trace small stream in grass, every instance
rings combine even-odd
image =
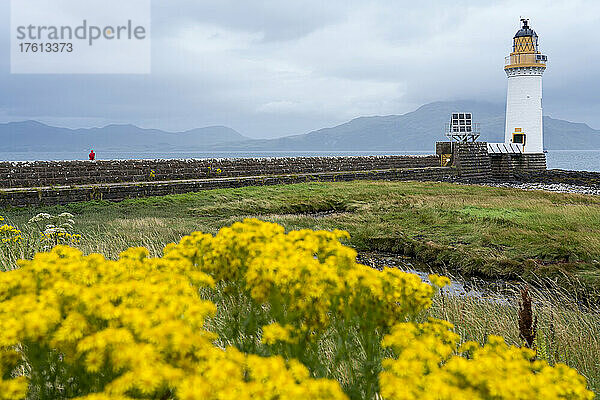
[[[450,278],[452,284],[442,289],[443,293],[447,295],[491,302],[498,304],[517,306],[520,300],[522,289],[527,286],[534,300],[534,304],[542,302],[547,306],[560,306],[584,312],[589,312],[600,315],[600,306],[595,295],[591,298],[585,294],[559,287],[547,281],[545,283],[531,284],[518,280],[492,279],[484,279],[474,276],[462,276],[451,272],[433,269],[425,263],[416,260],[412,258],[391,253],[373,252],[360,252],[356,260],[360,263],[379,270],[386,266],[419,275],[424,282],[429,282],[428,274],[436,274]]]
[[[476,277],[468,277],[458,276],[449,272],[433,270],[426,264],[413,259],[395,254],[390,254],[375,252],[360,252],[357,258],[359,263],[381,270],[385,266],[399,269],[403,271],[413,273],[419,275],[424,282],[429,282],[428,277],[429,274],[436,274],[446,276],[451,279],[452,284],[442,289],[442,292],[450,296],[465,297],[480,299],[502,304],[515,304],[519,295],[520,290],[524,283],[501,280],[489,280]]]

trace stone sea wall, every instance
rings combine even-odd
[[[487,144],[483,142],[476,142],[474,143],[453,143],[453,147],[454,165],[457,170],[457,176],[462,179],[475,181],[488,180],[492,178],[491,171],[491,163],[487,148]]]
[[[121,201],[127,199],[193,192],[204,190],[253,186],[288,184],[307,182],[330,182],[360,180],[391,180],[440,181],[453,179],[456,169],[448,167],[424,167],[342,172],[326,172],[307,174],[297,174],[218,178],[131,183],[95,184],[89,185],[34,188],[0,189],[0,207],[18,207],[38,205],[52,205],[94,200]]]
[[[198,179],[294,174],[304,174],[328,172],[361,171],[391,169],[436,167],[440,165],[439,157],[433,156],[380,156],[358,157],[300,157],[276,158],[207,159],[175,160],[138,160],[72,161],[0,162],[0,188],[16,188],[62,186],[132,182],[164,181]]]
[[[543,182],[546,184],[561,184],[600,189],[600,172],[576,171],[553,169],[551,170],[525,170],[515,173],[515,179],[521,182]]]
[[[462,143],[438,142],[436,146],[437,155],[452,154],[452,164],[456,169],[456,175],[459,180],[475,182],[504,181],[513,181],[519,179],[520,174],[537,174],[546,171],[546,159],[545,154],[489,154],[487,150],[487,142]]]
[[[183,193],[212,189],[322,181],[381,180],[448,181],[477,182],[508,181],[532,179],[554,179],[551,173],[546,171],[545,154],[521,155],[488,155],[486,142],[458,143],[441,142],[436,145],[438,155],[424,156],[311,157],[171,160],[150,160],[72,161],[0,162],[0,207],[64,204],[74,202],[93,200],[121,201],[125,199]],[[572,179],[574,184],[580,181],[600,182],[599,176],[575,175],[564,172],[557,175],[556,179]]]
[[[544,172],[546,171],[546,159],[545,154],[490,154],[492,172],[492,176],[496,179],[506,180],[508,181],[517,180],[521,174],[533,173],[534,174]]]

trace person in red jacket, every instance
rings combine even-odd
[[[93,148],[89,154],[89,159],[90,161],[94,161],[95,160],[95,156],[96,156],[93,150]]]

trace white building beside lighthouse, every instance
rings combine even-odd
[[[546,67],[547,57],[539,52],[538,35],[529,25],[529,20],[521,18],[522,28],[514,35],[512,52],[507,56],[504,68],[508,78],[508,85],[505,130],[505,144],[513,144],[509,148],[519,149],[524,154],[530,154],[543,153],[542,89],[542,77]]]

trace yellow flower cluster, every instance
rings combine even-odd
[[[436,288],[450,284],[449,278],[434,275],[428,276],[432,286],[423,283],[418,276],[387,268],[380,272],[356,263],[356,251],[340,244],[339,239],[347,237],[348,233],[303,230],[286,233],[280,225],[254,220],[246,220],[223,229],[215,236],[196,233],[167,248],[165,258],[186,259],[219,282],[235,283],[237,287],[245,287],[255,301],[269,305],[276,322],[263,327],[263,343],[297,343],[297,336],[303,332],[321,331],[328,327],[332,314],[347,322],[354,321],[384,332],[391,330],[381,345],[395,349],[398,358],[384,361],[384,370],[379,377],[381,395],[387,399],[519,399],[536,398],[542,389],[546,399],[589,399],[594,396],[586,388],[585,379],[566,366],[551,367],[540,361],[531,361],[533,355],[530,351],[507,346],[494,337],[482,348],[471,342],[458,349],[460,338],[452,330],[452,325],[445,321],[433,320],[423,325],[404,321],[429,307]]]
[[[292,337],[293,327],[289,326],[291,325],[282,326],[278,323],[273,323],[263,327],[262,342],[266,344],[274,344],[278,342],[295,343],[295,341]]]
[[[338,382],[313,376],[329,376],[309,369],[311,357],[302,357],[303,346],[320,348],[314,340],[334,322],[339,335],[339,321],[358,328],[365,343],[374,338],[364,350],[367,358],[364,376],[370,399],[376,392],[386,399],[592,399],[583,377],[564,365],[552,367],[534,359],[531,351],[506,346],[501,338],[491,337],[485,347],[471,342],[459,346],[460,339],[447,321],[433,320],[419,325],[409,320],[430,305],[435,288],[422,282],[418,276],[393,269],[378,271],[356,263],[355,251],[339,243],[348,233],[303,230],[286,233],[280,225],[248,220],[220,230],[216,236],[194,233],[167,247],[162,258],[149,258],[147,249],[133,248],[124,252],[114,262],[96,254],[86,256],[71,247],[57,246],[50,252],[37,254],[33,260],[19,262],[20,269],[0,273],[0,400],[34,398],[42,390],[47,398],[74,398],[91,400],[166,399],[347,399]],[[257,324],[263,345],[278,355],[291,350],[306,366],[286,354],[266,357],[245,353],[233,347],[220,348],[216,344],[217,335],[208,330],[204,322],[216,314],[216,306],[199,295],[212,290],[241,290],[255,302],[260,310],[268,310],[268,323]],[[383,372],[379,373],[383,348],[391,348],[397,357],[383,360]],[[428,278],[436,288],[449,284],[449,279],[433,275]],[[332,339],[345,347],[346,336]],[[363,398],[358,391],[347,391],[355,398]]]
[[[22,232],[18,229],[13,226],[6,224],[2,224],[0,227],[0,239],[2,243],[8,244],[13,243],[17,243],[22,241]],[[4,218],[0,216],[0,222],[4,221]]]
[[[20,269],[0,274],[0,349],[22,348],[21,354],[33,372],[31,379],[43,374],[38,360],[47,358],[31,352],[52,349],[59,352],[63,369],[75,373],[55,388],[55,397],[77,397],[96,399],[156,398],[199,399],[261,399],[292,398],[345,399],[337,381],[311,379],[308,370],[298,363],[278,357],[266,358],[244,354],[233,348],[221,349],[214,346],[215,335],[205,330],[204,319],[216,312],[214,304],[199,298],[198,287],[214,285],[213,279],[183,259],[163,258],[149,259],[147,250],[140,248],[129,249],[115,262],[96,254],[85,256],[78,250],[58,245],[51,252],[37,254],[32,261],[20,261]],[[12,391],[9,398],[23,398],[27,382],[22,377],[0,381],[1,388]],[[12,369],[3,356],[0,366],[4,372]],[[41,386],[47,391],[54,382],[44,382]],[[76,390],[68,395],[60,390]],[[76,370],[78,365],[84,366],[81,371]]]
[[[293,231],[286,234],[280,225],[249,219],[222,229],[214,236],[198,232],[183,238],[178,245],[169,245],[164,253],[166,259],[186,259],[219,282],[240,283],[259,304],[266,303],[285,311],[277,322],[294,325],[297,335],[323,330],[328,327],[332,313],[350,318],[358,317],[376,326],[388,327],[430,306],[434,288],[422,282],[418,276],[395,269],[386,268],[381,272],[357,263],[355,251],[341,244],[339,240],[348,237],[347,232],[337,231],[332,232],[305,230]],[[282,336],[283,341],[290,341],[292,335],[288,324]],[[442,286],[450,281],[434,278],[432,281]]]
[[[42,241],[53,244],[74,245],[79,244],[81,238],[81,234],[73,234],[63,231],[53,230],[49,230],[44,232],[40,233]]]
[[[10,350],[4,350],[0,349],[0,400],[8,400],[24,398],[27,390],[27,383],[25,377],[20,377],[15,379],[11,379],[10,374],[13,368],[17,366],[20,356],[16,351]]]
[[[562,364],[551,367],[544,361],[534,360],[535,353],[528,349],[507,346],[501,337],[490,336],[484,346],[468,341],[458,348],[459,336],[451,331],[452,325],[445,321],[432,319],[424,324],[405,323],[396,325],[382,343],[384,347],[392,347],[398,358],[383,360],[384,371],[380,375],[381,396],[389,400],[423,400],[468,399],[479,400],[496,399],[500,400],[555,399],[594,399],[594,394],[586,389],[585,379],[574,370]]]

